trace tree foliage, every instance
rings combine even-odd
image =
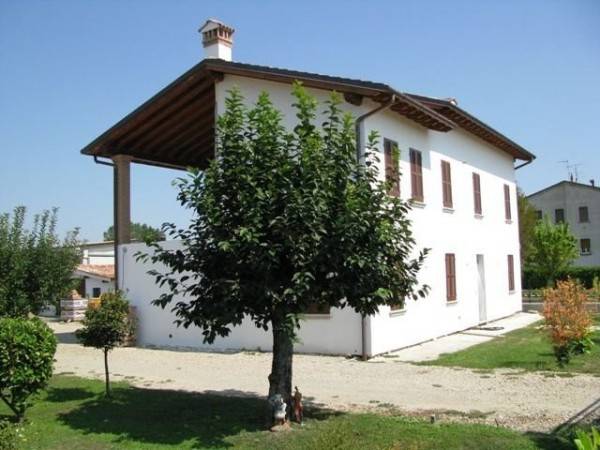
[[[88,308],[82,323],[82,327],[76,331],[76,336],[81,343],[85,346],[92,347],[103,350],[105,367],[105,373],[106,395],[110,397],[110,389],[108,363],[108,352],[118,345],[122,344],[125,340],[133,331],[133,324],[129,317],[129,304],[120,291],[103,293],[100,298],[100,305],[96,308]]]
[[[143,223],[138,223],[132,222],[130,226],[131,238],[135,240],[146,242],[151,241],[149,242],[164,240],[165,236],[163,232],[159,229]],[[114,227],[112,224],[103,234],[104,241],[113,241],[115,238],[114,231]]]
[[[522,267],[530,256],[532,249],[535,229],[538,219],[535,207],[531,204],[524,193],[519,188],[517,192],[517,197],[519,224],[519,234],[521,250],[521,263]]]
[[[11,410],[19,421],[24,417],[25,410],[29,405],[28,401],[29,397],[44,388],[52,375],[54,356],[57,344],[56,339],[51,329],[43,322],[36,318],[31,319],[19,318],[0,318],[0,397]]]
[[[425,257],[425,251],[417,252],[407,216],[410,204],[386,194],[390,184],[379,182],[375,152],[367,150],[365,164],[357,164],[352,118],[339,110],[340,97],[336,94],[327,102],[322,126],[316,125],[318,103],[297,83],[293,90],[297,124],[291,133],[284,128],[281,113],[274,107],[266,93],[262,93],[253,107],[245,107],[241,93],[235,89],[229,92],[224,113],[217,121],[217,156],[205,172],[191,170],[188,177],[177,180],[180,204],[196,213],[187,230],[168,225],[164,228],[170,236],[183,240],[183,248],[179,250],[164,249],[155,243],[152,253],[140,257],[164,264],[167,269],[164,273],[152,272],[159,284],[168,288],[154,303],[164,308],[178,298],[173,308],[179,325],[201,327],[205,342],[212,342],[218,336],[226,336],[247,317],[264,330],[272,329],[274,354],[269,395],[280,393],[290,405],[293,341],[302,315],[312,303],[340,308],[349,307],[363,315],[375,314],[381,305],[389,305],[425,295],[427,287],[417,288],[417,274]],[[377,147],[377,134],[369,136],[369,150]]]
[[[534,229],[529,256],[527,262],[528,268],[538,273],[543,279],[547,280],[547,286],[552,285],[557,278],[558,274],[566,270],[578,256],[576,241],[575,237],[571,233],[566,223],[556,224],[552,224],[547,217],[537,223]]]
[[[16,207],[11,218],[10,214],[0,215],[0,316],[25,316],[30,313],[37,314],[44,305],[55,304],[73,287],[72,274],[81,258],[79,249],[78,230],[67,233],[65,239],[61,241],[56,233],[57,209],[47,210],[34,216],[32,231],[25,228],[26,214],[26,207]]]

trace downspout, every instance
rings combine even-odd
[[[361,130],[363,122],[369,117],[377,113],[390,107],[395,103],[397,98],[393,93],[391,97],[388,101],[358,117],[355,122],[356,155],[357,161],[360,165],[362,157],[362,136]],[[361,318],[361,352],[362,360],[365,361],[368,359],[367,348],[367,321],[366,316],[362,315]]]
[[[115,290],[119,289],[119,271],[120,267],[118,260],[118,244],[117,233],[118,221],[113,219],[114,247],[114,280]],[[113,173],[113,218],[116,218],[117,198],[117,194],[116,177]],[[96,164],[105,165],[113,168],[113,172],[116,170],[115,165],[113,162],[99,160],[97,155],[92,156]]]

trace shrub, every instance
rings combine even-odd
[[[0,450],[18,450],[18,438],[16,426],[6,420],[0,420]]]
[[[53,360],[57,344],[56,339],[52,331],[45,323],[38,319],[2,318],[0,322],[0,397],[7,405],[15,415],[18,421],[22,420],[26,409],[29,405],[27,400],[32,395],[44,388],[52,375]]]
[[[600,279],[600,266],[593,266],[589,267],[572,267],[558,271],[555,281],[562,280],[566,280],[570,278],[579,280],[584,287],[588,289],[594,289],[594,279]],[[538,272],[530,267],[523,270],[523,289],[539,289],[547,286],[547,280]]]
[[[559,281],[556,288],[548,288],[543,291],[544,299],[544,308],[543,313],[547,327],[549,331],[557,361],[561,366],[568,363],[573,354],[582,353],[588,350],[592,342],[589,338],[590,328],[592,323],[590,314],[586,308],[587,296],[581,284],[574,280],[570,279],[566,281]]]
[[[133,332],[133,324],[129,317],[129,304],[120,291],[115,292],[105,293],[101,295],[99,308],[87,308],[83,322],[83,328],[76,331],[77,338],[86,346],[102,349],[104,353],[105,376],[106,388],[106,395],[110,398],[110,391],[108,361],[108,352],[116,346],[122,344],[127,337]]]

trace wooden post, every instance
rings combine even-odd
[[[118,253],[119,245],[131,242],[130,227],[131,220],[130,207],[130,165],[132,158],[128,155],[116,155],[112,157],[114,165],[113,173],[114,179],[114,234],[115,272],[115,285],[116,289],[121,289],[120,271]]]

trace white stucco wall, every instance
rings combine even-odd
[[[107,292],[114,291],[114,281],[108,281],[92,277],[85,277],[85,283],[86,297],[90,298],[94,297],[93,292],[93,288],[100,288],[100,293],[102,294]]]
[[[168,308],[164,310],[149,303],[160,295],[161,290],[154,282],[154,278],[147,274],[151,267],[161,270],[160,266],[153,266],[149,263],[136,262],[133,255],[139,251],[148,251],[144,243],[122,245],[119,250],[119,260],[122,264],[122,276],[121,285],[132,305],[136,306],[138,321],[137,341],[142,346],[164,346],[191,347],[217,350],[221,351],[242,349],[255,350],[272,350],[272,339],[270,333],[257,329],[251,321],[246,320],[240,326],[232,328],[232,332],[227,338],[218,338],[211,347],[203,343],[200,329],[192,327],[185,329],[174,325],[175,316]],[[329,316],[315,316],[307,315],[302,324],[299,334],[300,343],[295,345],[295,349],[300,352],[338,354],[358,354],[361,350],[360,318],[350,310],[333,309]],[[172,249],[180,247],[180,241],[167,241],[162,244],[165,248]]]
[[[365,136],[370,129],[379,131],[381,138],[388,138],[397,142],[401,151],[401,197],[410,196],[409,147],[422,151],[425,206],[412,209],[411,217],[418,248],[431,248],[430,253],[419,277],[421,282],[432,287],[428,297],[417,301],[409,300],[403,312],[391,314],[388,307],[382,308],[380,313],[368,319],[367,353],[376,354],[403,347],[467,328],[479,323],[476,254],[484,254],[488,321],[509,315],[521,309],[521,294],[517,210],[513,162],[511,157],[481,140],[459,129],[445,133],[430,131],[395,113],[387,111],[369,117],[365,123]],[[200,330],[175,329],[171,324],[173,317],[170,313],[149,305],[150,300],[158,296],[158,289],[146,272],[149,268],[132,260],[131,256],[142,244],[123,245],[124,286],[130,299],[137,307],[140,320],[139,342],[145,345],[167,345],[202,347]],[[329,318],[307,319],[300,333],[303,344],[296,346],[297,351],[340,354],[361,352],[361,317],[350,310],[333,310]],[[239,86],[248,103],[254,103],[261,91],[268,91],[275,106],[285,112],[284,123],[291,129],[297,120],[290,106],[293,100],[290,85],[227,75],[216,87],[217,112],[221,114],[228,89]],[[250,322],[233,330],[232,336],[215,342],[214,349],[251,348],[271,349],[270,336],[255,329]],[[456,254],[457,302],[450,304],[446,302],[444,253]],[[450,212],[442,210],[441,158],[451,163],[454,210]],[[475,218],[473,208],[472,171],[477,171],[481,178],[483,218]],[[512,223],[505,222],[503,186],[506,182],[511,188]],[[357,116],[379,105],[366,99],[360,107],[344,103],[343,108]],[[515,271],[515,291],[508,293],[508,254],[514,255]],[[309,90],[322,102],[328,98],[327,91]],[[383,154],[380,163],[383,169]]]
[[[111,242],[107,243],[85,244],[82,248],[82,264],[88,264],[97,265],[114,264],[114,244]]]

